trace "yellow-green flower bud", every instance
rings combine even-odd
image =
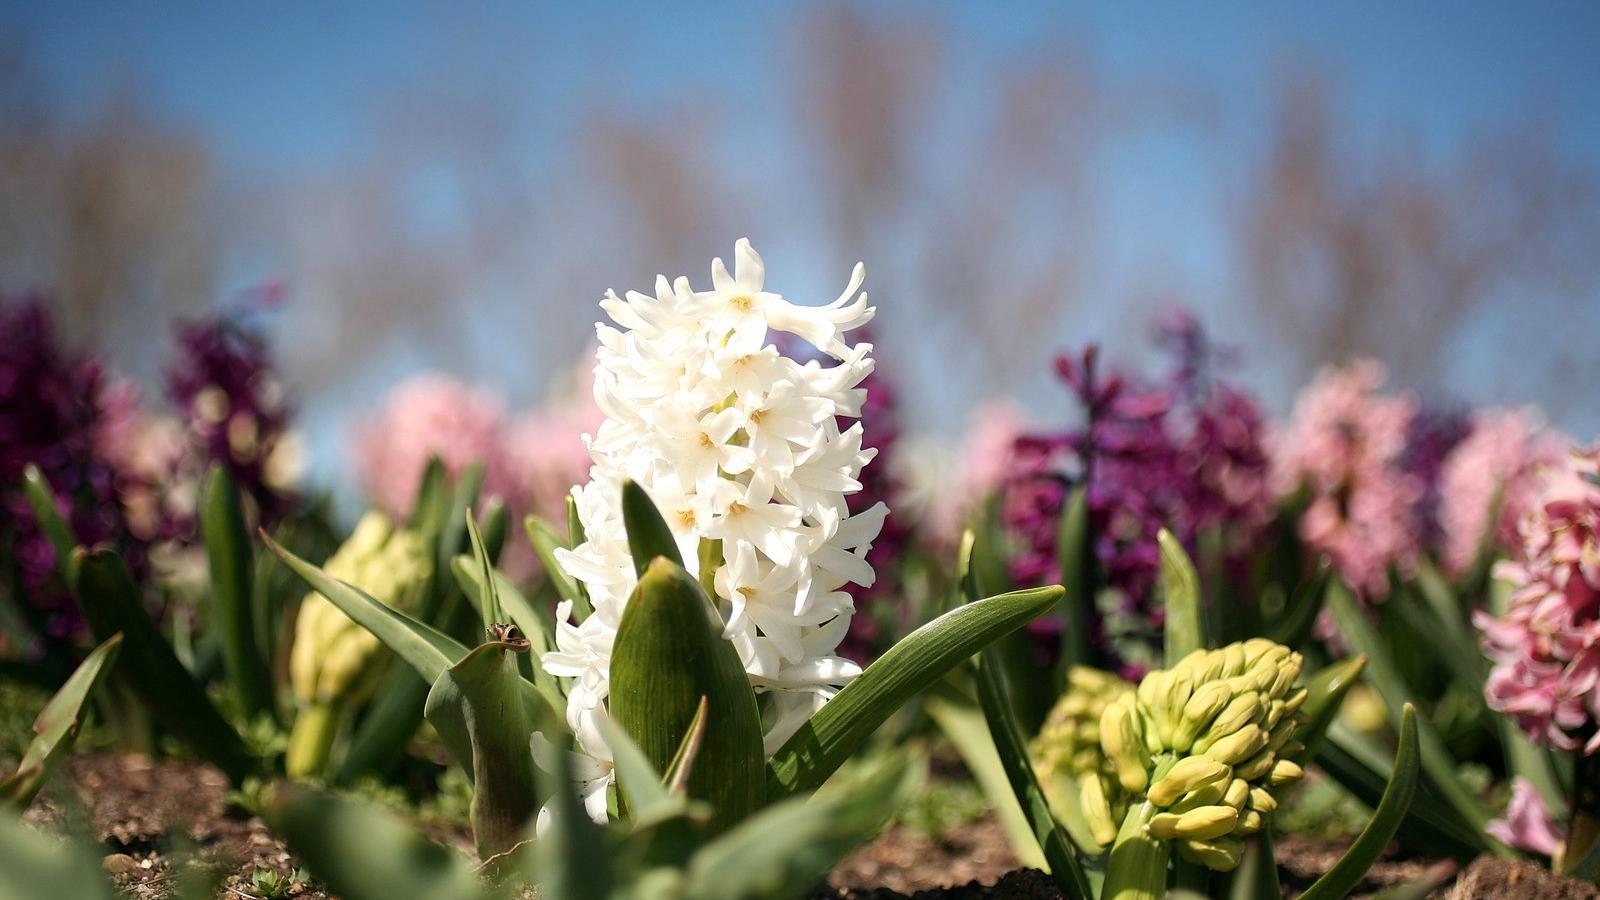
[[[1300,750],[1291,736],[1304,720],[1298,713],[1307,693],[1294,685],[1303,667],[1300,654],[1264,638],[1192,653],[1170,669],[1150,672],[1131,695],[1124,695],[1105,708],[1100,721],[1100,743],[1116,777],[1101,784],[1107,793],[1118,788],[1127,796],[1109,800],[1108,806],[1130,808],[1142,798],[1149,803],[1146,833],[1156,840],[1175,840],[1186,857],[1223,871],[1237,866],[1242,845],[1236,836],[1258,832],[1278,804],[1271,791],[1301,776],[1300,766],[1285,758]]]
[[[1161,807],[1169,806],[1185,793],[1210,783],[1231,778],[1230,766],[1205,757],[1186,757],[1176,764],[1149,789],[1147,796],[1152,803]]]
[[[1117,831],[1117,826],[1109,803],[1102,785],[1101,777],[1097,774],[1086,774],[1080,778],[1080,788],[1079,793],[1080,807],[1093,839],[1099,846],[1104,846],[1114,841]]]
[[[290,683],[301,710],[292,733],[286,765],[291,775],[306,776],[320,773],[339,724],[339,712],[365,701],[378,686],[388,658],[379,640],[319,593],[311,591],[300,604],[289,662]],[[396,530],[386,515],[371,511],[361,519],[351,536],[323,566],[326,574],[352,585],[381,603],[410,614],[418,611],[433,564],[425,540],[413,531]]]
[[[1236,838],[1227,837],[1213,840],[1182,840],[1177,843],[1181,856],[1188,861],[1204,865],[1215,871],[1229,872],[1237,868],[1242,857],[1243,849],[1243,841]]]
[[[1178,837],[1194,840],[1208,840],[1228,834],[1234,829],[1239,817],[1239,812],[1231,806],[1217,805],[1202,807],[1183,814],[1179,818],[1174,829]]]

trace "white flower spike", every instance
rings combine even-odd
[[[757,691],[768,695],[765,743],[769,754],[860,670],[836,653],[854,611],[844,583],[871,584],[875,574],[864,559],[885,518],[883,503],[850,517],[845,496],[861,489],[859,475],[876,451],[862,448],[859,417],[866,391],[857,386],[872,372],[871,344],[847,345],[843,336],[871,320],[875,312],[861,289],[865,268],[857,263],[845,292],[827,306],[799,306],[766,289],[764,264],[747,239],[736,243],[732,274],[719,258],[712,263],[712,291],[693,292],[686,278],[656,280],[654,295],[608,292],[599,305],[614,325],[600,323],[594,391],[606,419],[586,442],[593,462],[588,483],[573,490],[586,541],[571,550],[557,550],[557,561],[588,590],[594,612],[578,626],[570,623],[571,603],[558,609],[557,648],[543,656],[544,669],[569,681],[567,717],[590,764],[583,765],[585,798],[603,797],[610,776],[610,754],[594,722],[605,715],[611,649],[624,607],[637,582],[620,509],[621,483],[630,478],[646,490],[672,529],[689,571],[698,577],[701,540],[721,541],[723,565],[709,577],[725,619],[726,631]],[[797,362],[768,341],[769,331],[795,335],[832,360]],[[590,812],[603,818],[604,802],[591,802]]]

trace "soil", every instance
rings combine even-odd
[[[104,846],[103,865],[127,898],[165,900],[174,894],[174,856],[188,855],[220,879],[218,897],[255,899],[250,877],[258,870],[269,870],[289,881],[297,862],[263,822],[229,801],[227,780],[212,768],[189,763],[152,761],[135,754],[85,754],[68,761],[66,774],[27,811],[25,820],[52,831],[90,833]],[[815,897],[839,900],[953,900],[960,898],[1006,898],[1030,900],[1061,897],[1048,877],[1037,870],[1019,869],[998,825],[989,818],[956,826],[937,838],[904,827],[893,828],[845,860]],[[1425,896],[1442,900],[1493,900],[1534,897],[1562,900],[1600,900],[1600,887],[1555,876],[1535,863],[1481,858],[1458,874],[1455,863],[1408,859],[1382,859],[1352,896],[1370,895],[1394,886],[1426,884]],[[1288,835],[1276,847],[1287,897],[1296,896],[1341,855],[1343,845]],[[294,884],[279,896],[305,900],[324,900],[329,896],[314,884]],[[432,838],[466,848],[468,835],[432,829]]]

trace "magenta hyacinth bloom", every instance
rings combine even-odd
[[[1543,427],[1534,409],[1487,409],[1475,412],[1470,433],[1451,451],[1441,470],[1439,490],[1439,518],[1442,535],[1441,555],[1446,568],[1452,575],[1464,575],[1486,545],[1491,550],[1508,550],[1516,545],[1518,523],[1532,510],[1540,490],[1539,469],[1561,463],[1569,442],[1558,433]]]
[[[1494,575],[1514,586],[1505,616],[1497,618],[1480,611],[1473,616],[1486,653],[1494,663],[1484,691],[1490,708],[1510,715],[1537,744],[1594,755],[1600,747],[1600,614],[1600,450],[1573,453],[1563,464],[1545,469],[1540,496],[1518,527],[1519,545],[1515,558],[1496,565]]]
[[[1416,409],[1409,395],[1388,396],[1378,393],[1386,377],[1382,365],[1373,360],[1359,360],[1338,368],[1326,368],[1298,397],[1291,420],[1275,438],[1272,479],[1279,496],[1292,496],[1305,490],[1307,505],[1297,526],[1302,539],[1316,551],[1326,554],[1343,580],[1364,599],[1377,600],[1387,596],[1389,566],[1394,565],[1405,571],[1414,566],[1419,550],[1419,525],[1415,513],[1425,487],[1402,463]]]
[[[1060,579],[1055,543],[1066,499],[1073,486],[1084,485],[1097,565],[1118,603],[1098,625],[1097,640],[1128,674],[1139,673],[1140,642],[1158,633],[1162,611],[1152,603],[1159,562],[1157,535],[1164,526],[1191,548],[1201,529],[1219,528],[1227,550],[1244,553],[1271,517],[1263,420],[1255,403],[1246,394],[1215,379],[1216,352],[1193,319],[1182,313],[1169,316],[1162,325],[1162,343],[1176,352],[1178,367],[1166,382],[1152,388],[1100,370],[1097,351],[1092,346],[1079,357],[1059,357],[1055,367],[1084,409],[1084,425],[1071,431],[1019,436],[1011,454],[1012,473],[1003,490],[1002,520],[1014,537],[1012,577],[1020,585],[1047,583]],[[1051,637],[1060,624],[1045,618],[1029,626],[1040,637]]]
[[[288,430],[291,412],[284,387],[275,372],[266,339],[246,323],[245,315],[224,313],[177,324],[177,353],[166,374],[167,395],[186,420],[190,442],[195,445],[199,470],[218,462],[226,468],[242,494],[252,499],[262,522],[270,524],[286,513],[295,501],[294,495],[271,475],[271,460]],[[269,291],[261,303],[276,302],[276,293]]]
[[[0,302],[0,407],[0,538],[14,553],[20,591],[48,638],[70,639],[81,633],[82,621],[75,603],[56,586],[52,576],[58,564],[50,544],[40,531],[19,486],[26,465],[37,465],[54,490],[56,504],[83,544],[109,542],[122,549],[134,569],[142,569],[145,547],[131,538],[118,492],[119,470],[104,452],[115,435],[108,429],[107,402],[116,398],[98,361],[69,352],[60,345],[50,315],[40,298],[26,298]]]

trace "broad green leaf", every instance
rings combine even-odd
[[[237,785],[258,766],[238,734],[213,705],[200,684],[180,662],[144,608],[139,589],[123,560],[113,551],[102,548],[91,551],[74,550],[77,577],[74,591],[95,639],[104,642],[120,632],[124,635],[118,681],[131,687],[161,726],[188,745],[195,754],[213,763]]]
[[[1042,849],[1057,888],[1067,897],[1092,900],[1093,895],[1086,875],[1065,830],[1055,819],[1046,796],[1035,775],[1024,738],[1017,726],[1007,691],[1004,672],[996,664],[996,652],[991,646],[981,653],[976,677],[980,699],[994,743],[1006,772],[1013,792],[1029,819],[1034,835]]]
[[[1359,679],[1367,664],[1367,656],[1359,655],[1325,667],[1306,680],[1307,697],[1301,710],[1306,721],[1296,732],[1293,739],[1305,747],[1304,755],[1308,758],[1314,754],[1328,728],[1337,717],[1344,698]]]
[[[1207,646],[1202,614],[1200,585],[1195,568],[1181,544],[1167,529],[1163,528],[1158,532],[1162,594],[1165,618],[1164,633],[1164,651],[1166,666],[1173,666],[1194,650],[1203,649]]]
[[[1384,644],[1346,588],[1336,579],[1330,581],[1326,601],[1345,640],[1351,649],[1368,656],[1371,680],[1390,709],[1396,711],[1415,701]],[[1481,831],[1489,820],[1489,812],[1475,794],[1461,781],[1456,764],[1438,733],[1426,719],[1419,718],[1417,725],[1423,766],[1429,781],[1444,802],[1449,803],[1461,817],[1476,830]],[[1490,849],[1500,855],[1511,852],[1497,841],[1490,841]]]
[[[577,794],[570,734],[563,727],[554,730],[553,773],[540,768],[536,774],[542,793],[549,797],[549,827],[534,843],[533,853],[525,856],[524,876],[539,886],[538,896],[568,900],[606,900],[611,897],[613,879],[626,880],[627,875],[608,851],[607,837],[602,827],[589,818]]]
[[[223,466],[214,463],[205,483],[199,511],[199,528],[206,550],[216,628],[227,674],[226,683],[240,712],[250,721],[263,713],[276,717],[269,661],[261,656],[257,638],[258,625],[255,621],[253,557],[240,499],[232,478]]]
[[[586,537],[584,528],[575,498],[570,492],[566,498],[567,542],[568,547],[575,547],[584,542]]]
[[[1564,873],[1569,877],[1600,883],[1600,840],[1594,840],[1578,859],[1567,862],[1564,867]]]
[[[1093,665],[1092,622],[1092,609],[1098,590],[1098,572],[1085,488],[1081,485],[1074,488],[1068,496],[1059,527],[1057,539],[1057,554],[1062,586],[1067,590],[1062,598],[1059,612],[1062,618],[1062,651],[1057,681],[1064,684],[1065,674],[1074,665]]]
[[[321,568],[311,565],[279,545],[263,533],[262,538],[284,563],[313,589],[325,597],[354,621],[369,631],[428,682],[436,681],[440,674],[467,654],[467,648],[453,638],[376,600],[361,590],[326,574]]]
[[[287,784],[276,784],[268,792],[264,816],[318,881],[324,882],[330,892],[348,900],[392,900],[404,897],[426,897],[435,900],[478,900],[481,896],[479,880],[468,861],[459,852],[429,841],[393,815],[377,807]]]
[[[799,900],[810,895],[847,854],[874,837],[924,782],[925,762],[902,753],[884,758],[859,775],[810,799],[794,798],[775,805],[744,822],[702,848],[688,861],[684,894],[692,900]]]
[[[674,536],[657,508],[642,487],[630,479],[623,482],[622,489],[622,512],[630,550],[637,575],[642,577],[655,558],[663,557],[680,566],[684,564]]]
[[[1348,895],[1360,882],[1366,873],[1377,860],[1405,817],[1415,795],[1420,767],[1418,725],[1415,709],[1410,703],[1402,707],[1399,735],[1399,743],[1390,778],[1380,801],[1367,824],[1351,846],[1333,867],[1319,878],[1301,896],[1302,900],[1338,900]]]
[[[16,772],[0,782],[0,803],[21,810],[27,807],[56,766],[69,754],[81,728],[85,703],[115,664],[123,637],[119,633],[113,635],[93,650],[47,703],[33,724],[34,737],[26,749]]]
[[[958,607],[921,627],[889,649],[817,712],[774,754],[769,763],[768,797],[772,800],[815,789],[864,743],[876,728],[907,701],[998,638],[1011,633],[1057,604],[1063,589],[1057,585],[1004,594]]]
[[[655,771],[666,771],[695,718],[702,697],[708,702],[705,738],[688,783],[688,796],[708,801],[714,810],[711,828],[718,832],[740,821],[763,804],[765,787],[761,722],[755,696],[734,646],[722,636],[723,623],[698,584],[680,565],[658,556],[648,567],[624,609],[613,646],[611,665],[610,712],[618,724],[634,739]]]
[[[71,898],[75,900],[110,900],[118,894],[103,873],[99,858],[104,849],[97,852],[87,843],[65,842],[25,824],[17,817],[0,814],[0,900],[39,900],[43,898]]]
[[[544,710],[532,705],[512,655],[528,651],[528,643],[520,637],[489,641],[477,647],[439,676],[426,698],[425,717],[440,732],[464,723],[472,754],[461,763],[472,770],[474,787],[470,813],[476,849],[481,860],[506,852],[518,843],[525,827],[539,807],[529,738],[537,727],[548,720]]]
[[[75,574],[72,569],[73,563],[73,551],[78,545],[78,541],[70,525],[62,515],[56,503],[53,490],[45,477],[36,465],[30,463],[25,466],[23,476],[23,491],[38,526],[54,553],[57,566],[70,589]]]
[[[617,786],[631,818],[652,818],[665,809],[681,806],[681,801],[676,801],[663,783],[663,776],[626,732],[608,717],[597,717],[597,725],[612,753]],[[701,708],[705,708],[707,702],[702,698]]]
[[[574,621],[582,622],[592,611],[586,591],[579,582],[569,576],[556,559],[555,550],[559,548],[571,549],[560,540],[555,529],[535,515],[529,514],[524,521],[525,531],[558,598],[572,601]]]
[[[1046,863],[1029,819],[1012,791],[1007,771],[996,749],[985,716],[967,699],[956,699],[939,694],[928,698],[922,706],[955,749],[991,807],[1019,864],[1027,868],[1044,868]]]

